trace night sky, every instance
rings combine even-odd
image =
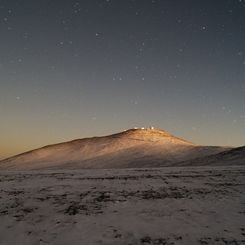
[[[137,126],[153,126],[162,128],[178,136],[199,144],[210,145],[229,145],[236,146],[245,145],[245,0],[58,0],[0,0],[0,159],[8,156],[45,145],[84,137],[109,134]]]

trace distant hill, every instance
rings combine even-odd
[[[241,147],[240,147],[229,150],[224,151],[217,154],[214,154],[209,156],[201,157],[181,162],[176,165],[181,166],[206,166],[204,165],[211,166],[217,166],[222,165],[220,166],[225,166],[230,165],[228,166],[235,165],[245,165],[245,146]]]
[[[58,144],[50,145],[34,150],[0,161],[0,169],[5,170],[27,170],[50,169],[66,169],[89,168],[127,168],[154,167],[175,166],[177,163],[190,161],[192,165],[194,165],[190,160],[223,152],[232,149],[226,147],[204,146],[200,146],[174,136],[163,130],[151,128],[142,128],[138,129],[132,129],[108,136],[80,139]]]

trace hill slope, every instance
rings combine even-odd
[[[140,167],[158,167],[174,165],[178,162],[192,159],[218,153],[226,150],[228,148],[218,147],[207,147],[195,145],[185,140],[176,137],[163,130],[157,129],[131,129],[126,131],[108,136],[88,138],[75,140],[68,142],[47,146],[15,156],[0,162],[0,169],[17,170],[53,169],[96,168],[117,168]]]
[[[240,147],[229,150],[224,151],[217,154],[214,154],[209,156],[201,157],[181,162],[176,165],[181,166],[206,166],[204,165],[211,166],[222,166],[241,165],[245,165],[245,146],[241,147]]]

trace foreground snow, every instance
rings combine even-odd
[[[37,172],[0,172],[0,244],[32,244],[82,244],[86,245],[99,244],[113,245],[118,244],[134,245],[163,244],[245,244],[245,167],[205,167],[201,168],[180,168],[146,169],[102,170],[53,171]]]

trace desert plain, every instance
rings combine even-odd
[[[221,245],[226,244],[230,245],[245,244],[245,166],[210,167],[181,167],[124,169],[76,170],[10,171],[0,171],[0,245],[21,244],[29,245],[44,244],[63,245],[67,244],[102,245],[162,245],[182,245],[198,244],[203,245],[210,244]]]

